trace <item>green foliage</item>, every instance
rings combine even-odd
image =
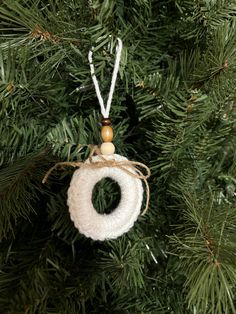
[[[29,155],[26,157],[19,160],[13,164],[3,168],[0,170],[1,180],[0,194],[1,196],[0,210],[1,214],[0,225],[0,237],[5,238],[10,230],[14,235],[14,227],[19,218],[23,218],[29,220],[29,216],[31,212],[34,212],[34,206],[39,198],[39,191],[44,194],[41,187],[41,181],[43,178],[44,172],[48,163],[48,158],[46,158],[46,152],[42,152],[36,155]]]
[[[235,217],[235,209],[232,205],[227,203],[222,209],[222,202],[226,201],[219,199],[216,203],[214,195],[204,195],[201,199],[196,201],[196,197],[186,192],[185,202],[188,208],[185,212],[182,230],[179,236],[172,236],[172,241],[177,244],[179,257],[183,260],[182,265],[185,268],[187,279],[185,286],[188,292],[189,305],[202,309],[203,313],[222,313],[235,312],[234,301],[234,291],[236,279],[235,274],[235,246],[236,240],[234,231],[236,222]]]
[[[236,45],[235,1],[151,0],[118,1],[110,0],[53,1],[3,0],[0,7],[0,237],[0,307],[3,314],[89,313],[146,314],[232,314],[236,312],[235,218],[236,176],[236,118],[235,67]],[[98,242],[87,239],[77,231],[70,219],[66,201],[68,188],[74,169],[66,168],[54,172],[43,186],[42,180],[47,170],[58,161],[83,160],[88,157],[91,145],[101,144],[99,108],[91,78],[87,57],[90,46],[94,46],[94,60],[104,99],[108,94],[113,67],[117,35],[123,39],[124,47],[111,112],[115,136],[114,143],[118,153],[148,165],[152,171],[150,182],[151,195],[148,213],[140,218],[128,233],[113,241]],[[119,192],[114,182],[103,180],[93,190],[93,203],[99,213],[109,212],[119,201]]]

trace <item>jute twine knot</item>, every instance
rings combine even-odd
[[[151,173],[150,169],[144,164],[140,162],[132,161],[128,160],[122,161],[117,161],[112,159],[110,160],[105,159],[101,154],[97,146],[90,146],[91,152],[89,158],[84,162],[79,161],[71,162],[59,162],[49,169],[43,178],[42,183],[45,184],[48,178],[53,171],[59,167],[69,166],[76,168],[82,168],[97,169],[107,167],[115,167],[125,172],[131,176],[135,178],[143,180],[146,188],[146,204],[144,209],[141,215],[143,215],[147,212],[149,204],[150,198],[150,189],[147,180],[150,177]],[[99,155],[100,161],[92,161],[92,157],[95,153]],[[143,173],[144,170],[147,173]]]

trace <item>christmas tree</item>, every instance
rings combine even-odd
[[[236,92],[236,2],[225,0],[132,0],[55,0],[3,0],[0,7],[0,84],[1,88],[0,117],[0,230],[1,242],[0,267],[0,314],[44,314],[48,313],[61,314],[125,313],[222,314],[236,313],[236,211],[235,207],[236,185],[236,114],[235,110]],[[101,117],[87,57],[90,49],[94,45],[94,63],[104,99],[108,95],[114,63],[117,37],[122,38],[123,46],[120,67],[111,109],[116,152],[132,160],[144,163],[151,169],[149,209],[144,216],[140,215],[131,230],[114,240],[94,241],[80,233],[71,221],[67,204],[67,191],[75,168],[65,167],[53,172],[44,185],[42,181],[49,168],[61,161],[84,161],[90,155],[90,147],[101,143],[100,126]],[[120,194],[116,182],[104,178],[95,186],[92,197],[93,205],[99,213],[109,214],[119,203]]]

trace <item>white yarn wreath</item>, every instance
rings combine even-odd
[[[134,177],[117,167],[110,167],[92,168],[82,167],[74,172],[68,191],[68,199],[67,201],[71,218],[76,228],[87,237],[97,240],[115,239],[128,231],[133,225],[140,213],[143,197],[143,189],[141,179]],[[121,198],[119,203],[112,213],[108,214],[99,214],[94,207],[92,201],[92,194],[95,184],[102,179],[108,177],[117,182],[120,187],[121,193]],[[118,162],[127,160],[128,159],[117,154],[102,156],[109,160],[113,159]],[[91,161],[96,162],[101,161],[100,156],[93,156]],[[135,170],[128,168],[129,171],[135,174]],[[86,163],[91,162],[88,159]]]

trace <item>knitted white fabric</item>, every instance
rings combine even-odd
[[[68,191],[68,201],[67,201],[71,218],[78,230],[87,237],[97,240],[113,239],[119,237],[130,229],[133,225],[140,213],[143,196],[143,189],[141,180],[130,175],[117,167],[104,167],[100,168],[80,168],[74,172]],[[107,176],[117,182],[121,190],[121,199],[119,204],[113,212],[109,214],[99,214],[95,209],[92,202],[92,194],[95,184]],[[103,157],[107,159],[114,159],[119,162],[128,159],[117,154],[112,155],[104,155]],[[93,156],[91,161],[100,161],[99,156]],[[128,171],[135,173],[135,171],[129,168]],[[86,162],[90,162],[88,159]]]

